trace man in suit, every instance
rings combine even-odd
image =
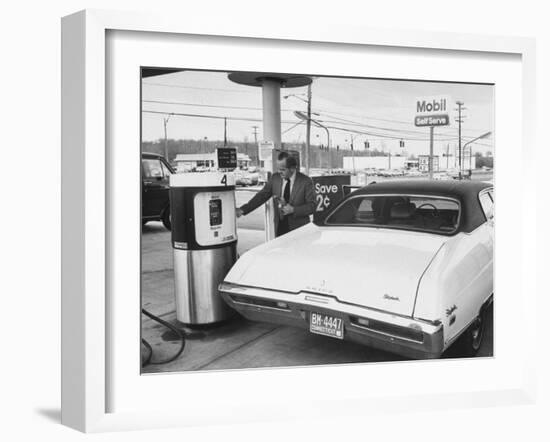
[[[274,173],[270,179],[260,191],[247,203],[236,209],[237,217],[248,214],[273,197],[275,201],[275,229],[277,237],[289,232],[310,222],[310,215],[315,211],[315,194],[313,182],[310,178],[297,170],[297,160],[284,151],[278,155],[277,162],[278,172]]]

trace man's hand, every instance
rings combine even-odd
[[[236,217],[238,218],[244,215],[243,210],[240,208],[236,208]]]
[[[289,204],[287,204],[283,206],[281,210],[284,215],[289,215],[293,213],[294,213],[294,207]]]

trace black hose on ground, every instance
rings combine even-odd
[[[152,360],[153,352],[151,345],[144,339],[142,337],[142,342],[145,347],[149,350],[149,354],[146,360],[142,364],[142,368],[148,365],[160,365],[169,363],[175,360],[183,353],[185,346],[185,337],[183,333],[178,329],[171,324],[152,314],[146,310],[142,308],[142,313],[154,321],[159,323],[172,331],[180,338],[181,344],[179,351],[172,357],[166,360],[154,361]]]

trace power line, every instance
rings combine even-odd
[[[263,108],[254,107],[238,106],[216,105],[194,103],[174,101],[154,100],[142,100],[142,102],[147,103],[190,106],[202,107],[223,108],[232,109],[255,110],[261,111]],[[351,114],[346,114],[326,111],[322,109],[315,108],[311,111],[317,112],[320,111],[325,115],[334,118],[339,119],[338,117],[334,117],[334,115],[338,115],[367,118],[372,120],[411,125],[411,122],[407,122],[402,120],[394,120],[371,117],[367,117]],[[281,109],[282,112],[294,112],[294,109]],[[188,87],[193,89],[216,90],[216,89]],[[173,85],[173,87],[186,87],[184,86],[179,86]],[[361,123],[355,122],[358,124],[363,124]],[[238,92],[237,90],[232,92]]]
[[[328,111],[325,109],[321,109],[315,108],[314,111],[320,111],[326,115],[335,118],[334,115],[339,115],[348,117],[352,117],[363,118],[371,120],[389,122],[397,124],[404,124],[409,125],[413,124],[409,121],[402,120],[388,119],[380,118],[367,115],[350,114]]]
[[[413,134],[424,134],[418,131],[394,128],[371,125],[366,123],[335,117],[324,111],[321,115],[325,115],[335,119],[338,121],[324,120],[318,120],[330,123],[344,123],[351,126],[363,127],[394,132]],[[175,105],[210,108],[231,109],[248,110],[261,111],[262,108],[242,106],[214,105],[174,101],[154,100],[141,100],[145,103]],[[411,125],[411,122],[406,123],[399,120],[392,120],[373,118],[368,117],[370,119],[384,121],[399,124],[406,124]],[[448,131],[441,133],[435,135],[438,137],[448,135]],[[281,112],[294,112],[294,109],[282,109]],[[477,130],[469,129],[468,132],[480,132]],[[340,115],[345,115],[347,114],[337,113]]]
[[[381,126],[374,126],[337,118],[337,120],[341,121],[321,120],[318,121],[329,123],[338,123],[347,122],[345,125],[382,130],[392,132],[396,132],[406,134],[423,135],[423,133],[418,131],[410,131],[401,129],[380,127]],[[212,108],[238,109],[261,110],[261,108],[242,107],[238,107],[218,105],[210,105],[192,104],[176,102],[166,102],[154,100],[142,100],[147,103],[155,103],[178,104]],[[208,118],[209,116],[205,115],[185,113],[161,112],[159,111],[158,113],[173,115],[172,114],[183,116]],[[262,121],[261,119],[241,118],[242,121]],[[237,117],[210,116],[213,118],[227,118],[235,120]],[[293,121],[285,121],[286,124],[293,124]],[[148,113],[156,113],[152,111],[145,111]]]
[[[196,114],[190,113],[170,112],[160,111],[146,110],[142,110],[143,113],[162,115],[171,115],[185,117],[205,118],[216,119],[225,119],[233,121],[242,121],[261,122],[264,121],[260,118],[235,117],[231,117],[215,115]],[[294,121],[282,121],[281,124],[294,124],[297,122],[293,120]]]
[[[165,104],[172,105],[176,105],[196,107],[216,108],[231,109],[252,110],[261,111],[264,109],[257,107],[235,106],[221,105],[217,105],[205,104],[182,102],[174,101],[152,100],[142,100],[143,103]],[[281,109],[282,112],[294,112],[294,109]]]
[[[257,94],[257,92],[245,89],[241,90],[225,89],[215,88],[211,88],[192,86],[172,85],[168,84],[156,83],[143,82],[142,85],[147,85],[164,87],[175,88],[187,89],[198,90],[204,90],[221,92],[242,93],[248,93]]]
[[[239,106],[216,105],[192,103],[184,102],[170,101],[154,100],[141,100],[145,103],[176,105],[199,107],[212,108],[231,109],[250,110],[261,111],[262,108]],[[387,128],[365,124],[344,119],[336,117],[332,117],[340,121],[333,121],[327,120],[325,121],[330,123],[339,122],[346,122],[350,125],[362,127],[368,127],[376,129],[392,131],[406,133],[421,134],[421,132],[415,131],[409,131],[401,129]],[[281,112],[295,112],[291,109],[282,109]]]
[[[399,129],[386,127],[376,126],[372,125],[353,122],[343,123],[351,120],[337,119],[338,121],[327,120],[323,120],[319,119],[318,121],[322,122],[331,123],[336,123],[343,124],[347,126],[366,127],[368,128],[382,130],[394,132],[406,134],[420,135],[424,135],[424,132],[412,130]]]
[[[292,130],[298,126],[305,123],[303,122],[305,121],[300,121],[298,122],[289,128],[282,132],[282,134],[284,134]]]
[[[143,103],[167,104],[173,105],[177,105],[197,107],[217,108],[232,109],[255,110],[261,110],[261,108],[238,106],[215,105],[203,104],[190,103],[180,102],[165,101],[157,100],[142,100]]]
[[[263,120],[259,118],[233,117],[187,113],[167,112],[148,110],[142,110],[143,113],[162,115],[179,116],[184,117],[205,118],[223,120],[257,122],[262,122]],[[394,139],[410,141],[429,141],[429,138],[421,138],[408,136],[396,135],[368,131],[335,126],[325,126],[329,129],[338,130],[346,132],[350,132],[364,135],[368,135],[374,138],[385,139]],[[438,142],[449,141],[453,141],[457,139],[457,137],[452,137],[450,138],[438,138]],[[281,124],[290,124],[294,125],[291,129],[297,126],[296,121],[282,121]],[[386,130],[391,131],[391,128]]]
[[[230,109],[256,110],[259,111],[264,110],[259,107],[235,106],[222,105],[202,104],[176,101],[154,100],[141,100],[145,103],[151,103],[173,105],[177,105],[197,107],[223,108]],[[358,124],[364,126],[368,126],[368,124],[339,118],[332,115],[335,115],[354,116],[354,115],[338,113],[329,113],[320,109],[312,109],[315,111],[321,111],[324,115],[343,121],[347,121],[354,124]],[[364,117],[373,120],[382,121],[394,123],[411,125],[411,122],[407,122],[400,120],[394,120],[371,117]],[[294,112],[294,109],[281,109],[282,112]]]
[[[334,126],[325,126],[330,129],[338,130],[371,136],[376,137],[388,139],[392,139],[408,141],[429,141],[429,138],[418,138],[398,136],[394,136],[387,134],[383,134],[374,132],[366,131],[362,131],[354,129],[351,129]],[[451,138],[449,139],[440,139],[437,141],[451,141],[457,138]]]

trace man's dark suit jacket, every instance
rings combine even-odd
[[[313,214],[315,209],[315,194],[313,182],[309,177],[297,171],[294,183],[288,203],[294,208],[294,213],[288,216],[289,229],[293,230],[310,222],[309,215]],[[240,207],[245,215],[253,211],[274,196],[282,197],[283,184],[284,180],[278,172],[273,174],[271,178],[257,194],[247,203]],[[275,231],[277,231],[279,215],[276,203],[275,206]]]

